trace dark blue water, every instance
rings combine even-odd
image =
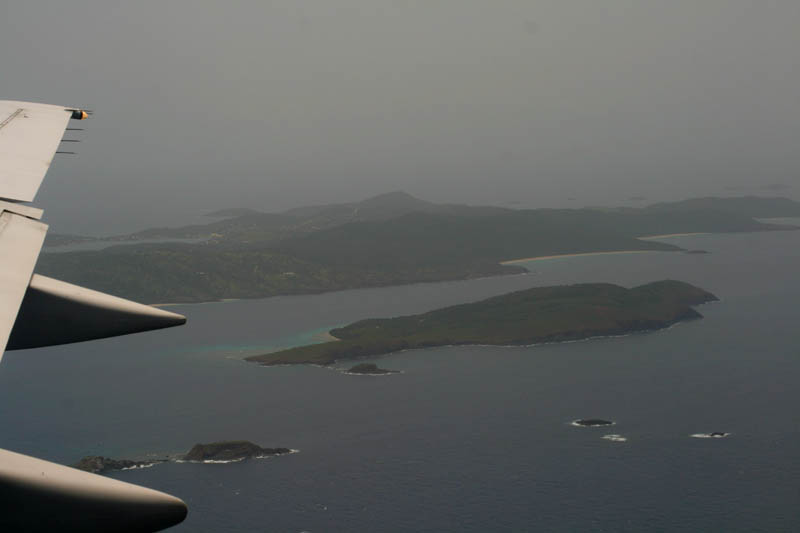
[[[800,427],[796,413],[800,400],[800,231],[683,237],[670,242],[713,252],[705,255],[659,253],[582,257],[534,262],[529,275],[295,297],[173,307],[190,318],[187,327],[77,345],[7,353],[0,368],[0,447],[67,463],[89,454],[131,458],[185,451],[196,442],[235,439],[300,449],[299,454],[231,464],[163,464],[147,469],[114,473],[114,477],[177,494],[190,504],[189,518],[174,531],[617,531],[795,531],[800,529]],[[712,291],[722,300],[699,308],[706,318],[650,334],[525,348],[465,347],[412,351],[381,358],[380,366],[405,372],[387,377],[351,376],[316,367],[261,367],[240,361],[243,355],[305,342],[327,328],[365,317],[413,313],[533,286],[589,281],[607,281],[630,285],[666,278],[682,279]],[[568,422],[581,417],[609,417],[618,423],[612,428],[575,428]],[[696,439],[688,435],[713,431],[731,432],[725,439]],[[627,442],[602,440],[606,433],[622,434]]]

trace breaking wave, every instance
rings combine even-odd
[[[148,468],[165,461],[157,461],[155,462],[149,463],[131,466],[120,469],[121,471],[132,470]]]

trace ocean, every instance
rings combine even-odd
[[[263,446],[298,448],[297,454],[225,464],[170,463],[110,474],[115,478],[176,494],[189,504],[189,517],[175,532],[490,531],[800,531],[800,425],[796,414],[800,399],[800,231],[676,236],[667,241],[710,254],[663,252],[559,258],[526,263],[529,274],[474,280],[169,307],[189,317],[185,327],[80,344],[6,353],[0,368],[0,447],[68,464],[88,454],[134,459],[183,453],[196,443],[246,438]],[[666,278],[687,281],[715,293],[721,301],[698,307],[704,318],[652,333],[528,347],[448,347],[404,352],[369,360],[404,373],[386,376],[352,376],[327,368],[304,366],[263,367],[242,361],[243,356],[314,341],[330,328],[363,318],[409,314],[536,286],[602,281],[631,286]],[[613,419],[613,427],[586,428],[571,426],[571,420],[591,417]],[[715,431],[730,433],[726,438],[692,438]],[[608,434],[621,434],[625,441],[602,439]]]

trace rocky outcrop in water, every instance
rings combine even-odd
[[[398,373],[398,371],[379,368],[376,364],[370,363],[363,363],[352,366],[347,372],[352,374],[375,375],[384,375]]]
[[[710,433],[699,433],[690,435],[691,437],[696,438],[701,438],[705,439],[710,438],[724,438],[730,435],[730,433],[724,432],[715,431]]]
[[[125,459],[114,459],[101,456],[86,456],[77,463],[71,466],[74,468],[96,474],[104,473],[110,471],[146,467],[158,463],[166,461],[166,459],[153,460],[149,461],[136,461]]]
[[[585,427],[609,426],[615,423],[612,421],[601,419],[578,419],[573,422],[574,425]]]
[[[287,448],[263,448],[249,441],[226,441],[206,444],[195,444],[183,459],[187,461],[231,461],[249,458],[291,453],[291,449]]]

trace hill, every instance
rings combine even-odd
[[[128,242],[175,239],[203,239],[215,244],[267,245],[354,223],[382,222],[418,214],[473,218],[513,216],[523,213],[551,213],[550,218],[571,213],[581,216],[586,213],[606,213],[640,217],[637,222],[647,217],[651,223],[661,220],[661,227],[650,227],[644,232],[629,232],[632,237],[669,232],[679,225],[692,228],[686,231],[706,231],[694,228],[707,227],[711,231],[746,231],[771,228],[753,225],[753,218],[800,216],[800,203],[784,198],[754,197],[715,198],[711,197],[655,204],[642,208],[591,208],[554,210],[546,209],[522,210],[491,206],[474,206],[451,204],[438,204],[418,199],[404,192],[392,192],[355,202],[293,208],[281,213],[266,213],[250,208],[232,208],[215,211],[204,216],[223,219],[206,224],[197,224],[174,228],[152,228],[128,234],[102,238],[52,234],[48,235],[48,247],[85,241],[103,240],[111,242]]]
[[[628,250],[676,251],[676,246],[662,242],[642,240],[637,237],[673,233],[751,231],[787,229],[753,220],[751,213],[785,215],[797,203],[782,199],[754,199],[727,199],[720,200],[727,208],[721,209],[716,199],[703,199],[700,207],[681,203],[672,210],[666,204],[640,209],[535,209],[521,210],[428,203],[401,193],[391,193],[356,203],[311,207],[279,214],[269,213],[247,215],[184,228],[154,229],[114,239],[131,242],[144,238],[205,238],[201,244],[169,243],[116,246],[101,250],[40,255],[38,273],[145,302],[194,302],[228,298],[250,298],[459,279],[524,272],[523,267],[500,264],[513,259],[571,253]]]

